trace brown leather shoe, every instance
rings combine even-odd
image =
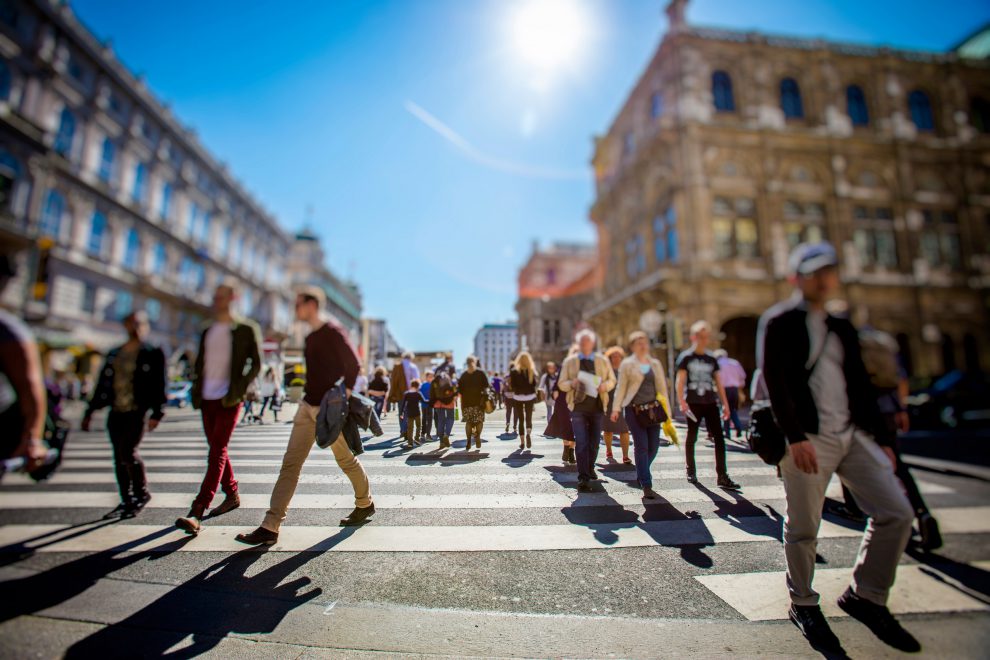
[[[236,541],[250,545],[264,545],[268,546],[273,545],[278,541],[278,533],[267,529],[263,527],[258,527],[257,529],[247,534],[238,534],[235,538]]]
[[[222,503],[218,506],[212,509],[209,514],[209,517],[214,517],[222,515],[231,511],[239,507],[240,505],[239,495],[235,493],[231,495],[227,495]]]
[[[175,523],[175,526],[189,534],[194,535],[198,534],[201,529],[200,519],[191,513],[187,516],[178,518]]]
[[[375,507],[373,503],[367,507],[357,507],[345,518],[340,521],[340,526],[356,526],[363,523],[375,513]]]

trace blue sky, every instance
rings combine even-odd
[[[520,34],[518,17],[533,0],[299,0],[292,2],[249,0],[72,0],[76,13],[101,38],[110,38],[119,57],[147,83],[290,231],[302,226],[312,206],[311,225],[321,236],[332,267],[361,285],[367,315],[387,318],[400,344],[415,350],[454,348],[459,363],[471,349],[474,333],[482,323],[513,318],[517,269],[528,255],[533,240],[593,240],[587,212],[594,198],[589,163],[593,135],[604,132],[666,30],[665,0],[550,0],[575,7],[561,18],[578,17],[566,57],[543,59]],[[946,50],[990,18],[990,5],[984,0],[869,0],[692,0],[687,14],[691,23],[934,50]]]

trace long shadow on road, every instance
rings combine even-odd
[[[207,652],[216,647],[228,634],[264,634],[273,632],[292,610],[317,598],[323,591],[319,588],[309,588],[310,578],[302,577],[283,583],[286,578],[325,551],[353,534],[354,528],[348,528],[304,551],[290,555],[287,559],[249,576],[251,567],[266,554],[263,549],[249,548],[228,556],[120,622],[105,628],[72,646],[65,658],[149,657],[192,658]],[[168,652],[191,634],[192,644]]]

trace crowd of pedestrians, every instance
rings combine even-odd
[[[897,433],[906,429],[904,376],[878,381],[866,355],[862,333],[847,318],[826,306],[838,287],[838,256],[830,244],[798,245],[789,261],[794,296],[768,310],[759,321],[756,346],[757,372],[750,375],[726,351],[711,351],[712,329],[704,319],[690,326],[690,346],[676,357],[672,388],[646,334],[633,331],[625,345],[602,350],[592,329],[581,329],[561,366],[549,361],[541,371],[524,350],[502,372],[470,355],[459,374],[449,354],[440,365],[421,374],[412,354],[405,354],[390,372],[378,366],[368,379],[344,330],[324,317],[325,297],[320,288],[301,289],[295,301],[296,319],[309,327],[304,350],[307,377],[269,507],[259,527],[236,538],[247,545],[271,545],[277,541],[304,464],[316,440],[321,408],[336,389],[367,396],[380,418],[395,410],[407,450],[437,438],[440,450],[449,449],[457,415],[463,419],[467,450],[482,448],[486,415],[505,405],[505,433],[515,432],[521,452],[532,448],[534,406],[544,401],[548,421],[543,435],[563,442],[562,463],[576,466],[579,493],[595,490],[600,446],[605,444],[607,460],[613,461],[613,441],[617,435],[623,464],[633,465],[644,500],[658,500],[651,471],[676,407],[688,426],[684,448],[686,480],[698,484],[695,453],[699,430],[704,425],[714,446],[717,487],[733,492],[741,489],[729,476],[725,440],[744,431],[738,412],[750,379],[752,400],[769,405],[782,442],[778,471],[787,500],[783,536],[791,619],[815,647],[837,653],[842,648],[822,612],[814,585],[818,536],[828,482],[837,474],[846,490],[846,507],[866,513],[866,526],[849,585],[837,605],[894,648],[915,652],[921,647],[890,613],[886,602],[916,517],[925,548],[941,545],[938,528],[897,450]],[[208,453],[203,480],[187,515],[176,520],[176,526],[190,534],[200,533],[204,521],[241,505],[228,447],[249,391],[263,367],[258,325],[234,314],[237,286],[222,284],[213,295],[213,319],[201,333],[192,376],[192,403],[200,412]],[[166,366],[163,351],[147,343],[148,318],[136,311],[122,320],[128,340],[108,353],[81,425],[88,430],[95,411],[108,407],[107,423],[121,503],[110,515],[138,515],[152,497],[138,447],[145,432],[155,431],[165,412]],[[39,428],[44,399],[33,339],[20,322],[0,310],[0,394],[17,393],[0,412],[5,429],[4,456],[22,455],[33,465],[45,458]],[[328,445],[354,490],[355,508],[340,524],[361,525],[376,512],[368,476],[342,432]],[[278,404],[279,376],[269,367],[260,379],[260,414]],[[11,278],[10,261],[0,259],[0,285]],[[220,506],[210,509],[218,489],[225,494]]]

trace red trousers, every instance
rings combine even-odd
[[[241,409],[241,404],[228,408],[223,406],[220,400],[203,400],[201,409],[203,425],[209,447],[207,471],[198,495],[194,501],[193,508],[205,511],[210,506],[218,488],[222,488],[225,494],[232,495],[237,493],[237,485],[229,459],[227,449]]]

